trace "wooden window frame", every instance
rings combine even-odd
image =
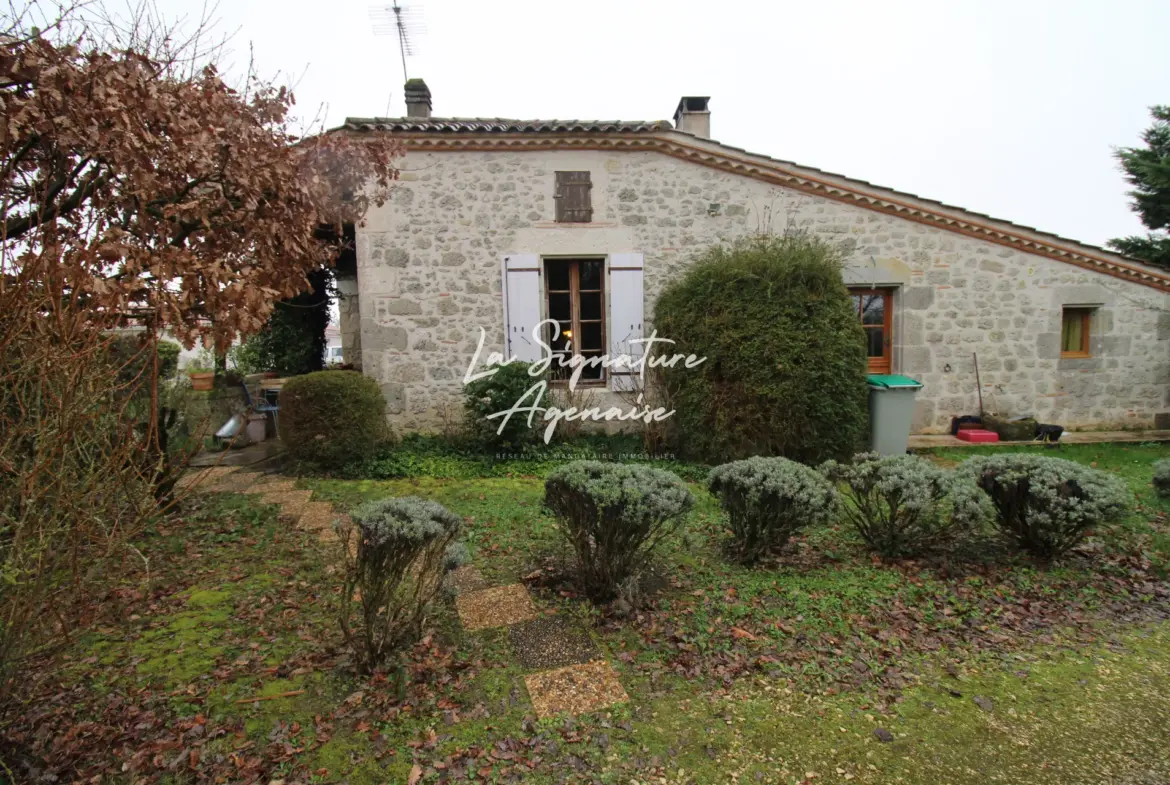
[[[849,293],[851,297],[882,296],[884,300],[883,307],[883,323],[879,325],[866,325],[862,322],[863,330],[882,329],[884,338],[883,353],[881,357],[867,357],[867,371],[872,374],[888,374],[893,373],[893,350],[892,332],[894,301],[894,289],[887,287],[849,287]],[[857,314],[860,323],[863,317],[862,309],[863,305],[863,300],[858,303]],[[868,353],[869,338],[866,334],[865,345]]]
[[[1091,321],[1094,309],[1090,307],[1068,306],[1062,307],[1060,340],[1061,350],[1060,355],[1061,359],[1083,359],[1091,357]],[[1074,318],[1079,318],[1081,322],[1081,349],[1073,351],[1064,351],[1064,329],[1065,321],[1070,315]]]
[[[601,343],[600,356],[606,355],[607,324],[606,287],[608,270],[604,258],[596,257],[565,258],[551,257],[542,259],[542,269],[545,279],[544,310],[549,319],[549,305],[552,294],[569,294],[574,356],[580,355],[576,341],[582,334],[581,324],[600,324]],[[587,262],[597,263],[601,264],[600,288],[584,290],[580,289],[580,265]],[[552,290],[547,270],[550,264],[564,264],[569,266],[570,289]],[[600,302],[600,313],[598,319],[581,319],[581,306],[580,297],[583,293],[587,294],[598,293]],[[578,381],[579,386],[603,386],[607,384],[606,369],[601,366],[598,378],[582,378]],[[553,378],[549,381],[554,385],[567,385],[569,380]],[[553,373],[559,369],[559,365],[555,360],[552,369]]]

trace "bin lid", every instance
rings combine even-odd
[[[907,376],[894,374],[872,374],[867,377],[869,385],[882,388],[922,388],[922,383]]]

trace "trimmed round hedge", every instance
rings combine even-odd
[[[1161,459],[1154,463],[1152,469],[1152,483],[1158,496],[1165,498],[1170,496],[1170,459]]]
[[[390,438],[385,416],[385,399],[377,383],[359,372],[349,371],[321,371],[291,378],[282,387],[280,395],[279,431],[290,458],[297,463],[324,470],[338,469],[355,460],[368,456]]]
[[[797,532],[808,526],[830,523],[840,511],[840,501],[833,485],[815,470],[802,464],[779,457],[754,457],[718,466],[709,473],[707,486],[728,514],[732,536],[728,544],[729,553],[739,562],[749,564],[756,562],[771,550],[781,547]]]
[[[568,463],[552,471],[546,479],[545,505],[556,516],[559,527],[576,553],[578,579],[584,592],[595,601],[607,601],[618,595],[627,580],[637,575],[652,557],[659,543],[682,525],[695,500],[685,483],[671,472],[646,466],[582,460]]]
[[[808,464],[851,456],[861,446],[868,423],[865,342],[860,322],[840,273],[844,254],[835,246],[805,234],[758,236],[707,250],[679,280],[667,286],[655,306],[655,326],[659,336],[676,341],[670,350],[708,358],[695,368],[663,368],[659,377],[674,417],[667,421],[677,453],[716,464],[755,455],[780,456]]]
[[[1010,453],[969,458],[955,471],[968,475],[989,498],[995,509],[995,523],[1002,532],[1022,549],[1042,558],[1059,556],[1079,544],[1092,527],[1119,519],[1132,505],[1132,494],[1124,482],[1112,474],[1067,460],[1026,453]]]

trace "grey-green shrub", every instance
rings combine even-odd
[[[832,521],[839,512],[839,497],[833,485],[816,471],[802,464],[782,458],[753,457],[718,466],[710,472],[707,484],[729,516],[732,536],[727,548],[734,558],[743,563],[754,563],[768,552],[785,544],[793,534],[805,527]]]
[[[912,455],[880,456],[874,452],[855,455],[851,463],[826,462],[819,469],[828,479],[842,484],[843,515],[867,544],[886,559],[916,555],[947,542],[982,516],[977,492],[972,484],[921,457]]]
[[[1130,506],[1131,495],[1124,482],[1111,474],[1062,459],[1025,453],[1016,453],[986,457],[975,457],[964,462],[957,471],[969,477],[989,498],[995,510],[995,524],[1022,549],[1044,558],[1060,555],[1079,543],[1090,528],[1118,517]]]
[[[645,466],[591,461],[574,461],[554,470],[546,480],[545,505],[555,514],[560,529],[575,552],[578,581],[583,591],[594,601],[605,601],[615,597],[621,585],[644,567],[661,541],[681,526],[695,499],[680,478],[670,472]]]
[[[1170,459],[1161,459],[1153,464],[1152,483],[1158,496],[1163,497],[1170,497]]]
[[[429,606],[442,587],[445,574],[467,559],[466,549],[457,540],[462,528],[462,519],[436,502],[415,497],[382,499],[360,506],[351,513],[354,527],[341,529],[347,569],[341,605],[340,622],[344,639],[354,650],[362,669],[368,672],[378,667],[389,654],[414,641],[420,634]],[[354,603],[360,603],[361,611],[355,620]],[[356,549],[349,544],[352,536],[357,536]],[[354,600],[355,590],[361,598]]]

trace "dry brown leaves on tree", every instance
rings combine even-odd
[[[224,349],[238,333],[250,334],[263,326],[275,302],[307,289],[306,273],[332,261],[337,251],[314,236],[321,223],[357,222],[371,205],[382,205],[397,173],[392,164],[399,148],[392,140],[356,140],[336,133],[298,139],[287,128],[293,97],[287,90],[249,79],[247,93],[230,88],[212,65],[182,77],[144,51],[121,51],[31,34],[11,37],[0,48],[0,107],[6,122],[0,139],[0,228],[5,274],[21,267],[30,256],[46,257],[59,267],[71,290],[85,294],[90,307],[106,312],[155,314],[155,327],[167,327],[189,344],[201,338]]]

